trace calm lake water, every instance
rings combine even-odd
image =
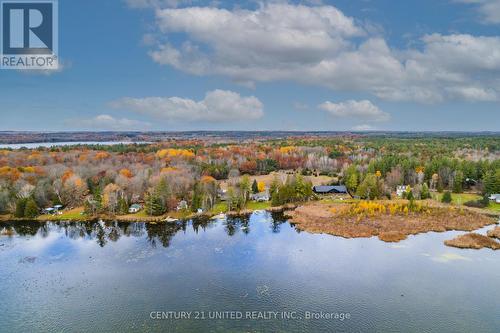
[[[0,332],[7,332],[161,332],[331,332],[335,331],[374,332],[498,332],[500,327],[500,251],[484,250],[462,250],[443,246],[443,241],[461,233],[457,232],[420,234],[396,244],[384,243],[375,238],[365,239],[350,239],[299,232],[282,218],[266,213],[255,213],[247,219],[204,221],[157,225],[138,223],[6,223],[0,224],[0,229],[14,234],[0,236]],[[191,319],[150,319],[152,312],[186,311],[191,312]],[[269,311],[278,312],[278,318],[210,319],[215,315],[228,315],[233,310],[233,316],[246,316],[252,311],[263,316]],[[349,319],[305,319],[306,312],[348,314]],[[293,318],[282,320],[283,313]]]

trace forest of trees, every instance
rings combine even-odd
[[[266,174],[278,170],[294,170],[300,173],[283,180],[276,180],[267,187],[273,205],[306,200],[312,196],[312,185],[299,175],[328,175],[346,185],[351,193],[362,198],[372,199],[389,197],[398,185],[410,185],[412,198],[427,199],[432,191],[457,193],[470,191],[487,194],[500,193],[500,137],[484,137],[448,138],[361,138],[341,137],[331,138],[305,137],[255,142],[217,143],[199,140],[178,140],[160,144],[46,148],[35,149],[0,150],[0,214],[12,214],[18,217],[33,217],[40,213],[40,209],[59,204],[69,208],[83,206],[88,214],[126,214],[131,203],[143,203],[148,214],[160,215],[172,210],[182,201],[186,201],[190,210],[211,209],[218,201],[220,180],[229,178],[228,205],[231,209],[242,209],[252,194],[259,190],[259,184],[253,184],[246,175]]]

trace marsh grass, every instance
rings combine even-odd
[[[466,233],[468,234],[461,235],[451,240],[446,240],[444,243],[445,245],[453,247],[462,248],[476,249],[489,248],[495,250],[500,249],[500,243],[489,237],[475,233]]]
[[[498,226],[491,230],[488,230],[487,235],[488,237],[500,239],[500,226],[499,228]]]
[[[396,242],[404,239],[409,235],[431,231],[440,232],[451,230],[471,231],[495,223],[493,219],[477,212],[464,208],[451,205],[444,205],[429,201],[421,202],[412,202],[405,200],[390,201],[385,199],[380,201],[360,201],[352,203],[334,203],[330,204],[308,203],[297,208],[294,212],[290,212],[291,220],[300,229],[315,233],[326,233],[348,238],[377,236],[381,240],[389,242]]]

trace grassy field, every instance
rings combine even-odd
[[[212,213],[216,214],[223,213],[227,212],[227,204],[224,202],[220,202],[216,204],[215,204],[211,211]]]
[[[148,215],[145,209],[144,209],[136,213],[132,214],[128,214],[120,216],[116,216],[120,219],[127,220],[133,220],[135,221],[144,220],[159,219],[157,218],[167,217],[181,219],[186,218],[192,214],[189,210],[177,211],[170,211],[160,216],[152,216]]]
[[[452,198],[452,203],[458,205],[462,205],[466,202],[469,201],[478,200],[482,198],[480,195],[472,193],[453,193],[451,194]],[[442,201],[441,200],[443,196],[443,193],[433,193],[433,198],[438,201]]]
[[[131,214],[126,214],[127,217],[136,218],[141,218],[148,217],[148,216],[145,210],[143,209],[139,211],[139,212]]]
[[[452,203],[456,205],[463,205],[463,204],[468,201],[479,200],[483,197],[482,196],[478,194],[466,193],[459,193],[461,194],[452,193]],[[494,202],[490,202],[489,207],[488,205],[487,209],[494,212],[500,212],[500,204]],[[441,199],[443,195],[442,193],[435,193],[437,194],[433,194],[433,198],[438,201],[441,201]]]
[[[246,208],[246,209],[255,210],[264,210],[271,207],[271,203],[270,201],[264,202],[259,202],[251,201],[247,203]]]
[[[488,208],[488,209],[493,211],[496,212],[500,212],[500,204],[492,202],[490,202],[490,204]]]
[[[63,220],[75,220],[84,219],[85,215],[83,214],[84,210],[84,208],[82,207],[78,207],[70,210],[64,210],[61,215],[52,215],[48,214],[46,215],[42,215],[37,218],[40,220],[60,221]]]

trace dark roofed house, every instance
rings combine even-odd
[[[346,186],[342,185],[332,186],[328,185],[328,186],[323,185],[321,186],[314,186],[313,188],[313,192],[317,194],[349,194],[347,190]]]

